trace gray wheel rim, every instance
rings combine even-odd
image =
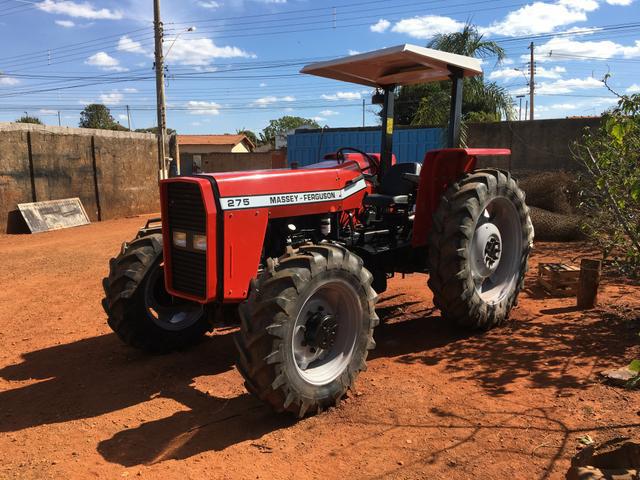
[[[490,304],[495,304],[499,303],[509,296],[515,287],[519,279],[523,240],[522,235],[522,228],[518,211],[512,200],[501,196],[492,199],[485,204],[476,222],[474,233],[470,245],[469,261],[475,290],[482,300]]]
[[[155,325],[167,331],[178,331],[186,329],[195,324],[203,316],[203,306],[197,303],[173,297],[166,291],[164,281],[164,273],[162,265],[158,265],[153,268],[145,285],[145,305],[148,315]]]
[[[298,373],[306,382],[318,386],[329,384],[343,373],[350,363],[354,352],[362,315],[362,311],[358,294],[350,284],[343,280],[333,280],[319,286],[307,296],[296,318],[292,339],[292,346],[295,366]],[[305,344],[305,336],[310,317],[319,311],[334,318],[337,324],[337,333],[331,346],[325,349],[319,348]]]

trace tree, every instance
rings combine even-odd
[[[17,123],[27,123],[32,124],[45,125],[44,124],[39,118],[34,116],[25,115],[14,121]]]
[[[275,137],[278,135],[282,135],[291,130],[304,126],[308,126],[314,128],[320,128],[320,125],[315,120],[294,116],[284,116],[280,118],[270,121],[268,126],[264,128],[260,135],[260,142],[263,144],[268,144],[275,145]]]
[[[255,147],[260,145],[257,135],[252,131],[247,129],[239,129],[235,132],[240,135],[245,135]]]
[[[114,120],[110,112],[109,108],[102,104],[90,104],[84,108],[80,115],[79,127],[84,128],[100,129],[113,130],[128,131],[127,129]]]
[[[587,233],[601,250],[604,258],[613,257],[628,268],[628,273],[640,274],[640,164],[637,159],[640,148],[640,94],[634,95],[618,95],[619,99],[617,106],[610,111],[604,113],[599,127],[594,130],[587,130],[583,138],[575,146],[576,157],[585,169],[582,180],[581,200],[580,204],[584,214]]]
[[[439,82],[401,87],[396,100],[396,108],[397,120],[400,125],[424,125],[445,126],[448,120],[450,97],[450,82]],[[494,82],[485,82],[483,76],[464,79],[462,114],[465,121],[498,121],[504,117],[511,120],[513,114],[513,102],[508,92]],[[495,57],[498,63],[505,59],[505,50],[495,42],[485,40],[475,25],[467,23],[460,32],[436,35],[427,45],[427,47],[452,53],[479,58]]]
[[[148,128],[143,128],[135,129],[134,132],[141,133],[152,133],[157,135],[158,133],[158,127],[150,127]],[[176,130],[175,129],[167,128],[166,131],[167,135],[172,135],[176,134]]]

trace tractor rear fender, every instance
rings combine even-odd
[[[412,240],[413,248],[426,246],[432,224],[432,217],[438,206],[441,199],[447,188],[464,174],[475,170],[478,156],[502,156],[511,154],[510,149],[494,149],[445,149],[429,151],[425,156],[420,175]]]

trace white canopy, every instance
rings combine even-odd
[[[449,67],[456,67],[462,69],[465,77],[478,75],[482,73],[480,60],[474,58],[407,44],[355,55],[334,60],[315,63],[305,66],[300,73],[304,73],[374,87],[381,87],[393,85],[406,85],[439,81],[448,79],[451,73]]]

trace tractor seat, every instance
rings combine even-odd
[[[391,166],[381,181],[378,189],[378,193],[367,195],[363,201],[364,205],[379,207],[388,207],[396,205],[408,205],[409,195],[415,192],[416,188],[416,183],[414,179],[418,178],[421,170],[421,163],[400,163]]]

